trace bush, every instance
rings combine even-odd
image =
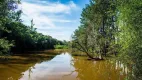
[[[55,45],[54,48],[57,49],[68,49],[68,46],[66,45]]]
[[[12,41],[11,44],[8,40],[4,39],[0,39],[0,55],[4,55],[8,54],[12,46],[13,47],[14,46]]]

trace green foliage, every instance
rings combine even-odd
[[[12,52],[15,51],[22,52],[32,50],[37,50],[50,49],[54,49],[54,45],[59,44],[57,43],[63,44],[64,42],[58,40],[53,38],[52,37],[47,35],[43,35],[42,33],[38,33],[34,27],[34,23],[32,19],[31,22],[31,26],[27,26],[23,24],[21,19],[20,18],[22,12],[21,10],[17,11],[16,9],[18,8],[18,4],[20,4],[20,0],[0,0],[0,44],[1,54],[4,54],[9,53],[10,49]],[[2,38],[6,38],[6,40],[4,39]],[[13,45],[14,42],[14,47]]]
[[[12,42],[10,43],[8,40],[4,39],[0,39],[0,55],[4,55],[9,53],[12,46],[13,47],[14,46]]]
[[[130,75],[131,77],[127,79],[137,80],[141,80],[142,78],[142,52],[142,5],[142,1],[140,0],[91,0],[89,4],[83,9],[81,16],[81,24],[77,30],[75,30],[74,35],[71,37],[73,38],[72,43],[72,47],[77,49],[81,51],[86,53],[90,58],[93,58],[97,56],[97,54],[102,55],[100,56],[105,56],[109,54],[114,54],[119,56],[120,60],[122,60],[132,68],[132,72]]]
[[[126,0],[122,0],[118,1],[120,4],[118,6],[119,13],[118,17],[118,21],[117,23],[119,26],[120,31],[118,35],[119,39],[120,39],[118,44],[122,46],[119,48],[121,54],[120,57],[124,57],[126,60],[126,62],[131,63],[133,68],[133,74],[131,75],[135,75],[133,77],[134,80],[141,80],[142,78],[142,68],[141,70],[142,64],[142,41],[141,43],[142,35],[141,37],[142,31],[142,17],[141,19],[142,15],[142,4],[141,0],[128,0],[130,1]]]
[[[70,43],[64,40],[65,41],[61,41],[63,42],[56,44],[58,45],[54,45],[54,48],[57,49],[68,49],[70,44]]]
[[[83,9],[81,16],[81,24],[78,29],[74,32],[73,39],[73,46],[79,50],[85,52],[90,58],[97,57],[101,56],[101,58],[107,54],[108,53],[108,49],[112,46],[114,46],[110,44],[115,43],[115,38],[114,36],[117,31],[117,27],[115,25],[115,17],[116,11],[115,1],[101,0],[92,0],[89,5],[85,6],[87,7]]]
[[[66,45],[55,45],[54,48],[57,49],[68,49],[68,46]]]

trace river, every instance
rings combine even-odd
[[[58,54],[53,53],[55,55],[51,55],[52,53],[51,51],[50,54],[48,54],[49,52],[47,51],[39,54],[43,54],[50,55],[52,57],[42,58],[41,58],[37,60],[33,60],[31,55],[28,59],[18,60],[11,59],[6,61],[1,61],[0,66],[0,80],[125,80],[123,79],[127,78],[127,73],[128,71],[126,67],[119,63],[119,61],[116,62],[108,60],[98,61],[91,61],[87,60],[87,57],[79,56],[72,56],[69,52],[63,51],[65,52],[58,52]],[[23,56],[22,58],[24,58]]]

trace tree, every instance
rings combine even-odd
[[[121,59],[125,63],[129,64],[132,68],[131,80],[132,79],[137,80],[141,80],[142,78],[142,71],[141,66],[142,68],[142,61],[141,63],[142,57],[142,41],[141,43],[142,35],[142,27],[141,29],[142,23],[142,8],[142,4],[141,0],[91,0],[90,4],[86,6],[87,7],[83,9],[81,17],[81,24],[78,29],[74,32],[73,39],[72,44],[73,42],[73,47],[76,48],[81,51],[85,52],[90,58],[94,58],[94,55],[98,54],[106,56],[107,54],[114,53],[115,55],[118,54],[118,55]]]
[[[6,25],[7,25],[13,21],[15,20],[14,14],[17,12],[13,11],[17,8],[17,5],[19,1],[11,0],[1,0],[0,3],[0,50],[1,48],[0,53],[3,54],[9,53],[11,47],[14,46],[13,43],[13,41],[9,41],[5,39],[7,39],[4,35],[5,32],[9,33],[11,32],[7,29]]]
[[[111,43],[115,41],[114,36],[117,31],[116,32],[115,20],[114,22],[115,16],[115,11],[116,9],[114,3],[115,5],[115,1],[101,0],[92,0],[89,5],[85,6],[87,7],[83,9],[81,17],[81,25],[78,30],[75,31],[73,38],[74,44],[78,45],[80,45],[76,48],[86,53],[91,58],[93,58],[93,55],[100,55],[101,59],[108,53],[108,49],[109,49],[111,45],[112,47]]]
[[[142,78],[142,71],[141,66],[142,68],[142,61],[141,63],[142,57],[142,53],[141,55],[142,49],[142,41],[141,43],[142,35],[141,37],[142,32],[141,29],[142,31],[141,25],[142,27],[142,17],[141,19],[142,15],[141,16],[142,12],[142,4],[141,0],[119,0],[118,3],[118,9],[119,13],[118,16],[118,20],[117,25],[118,23],[120,31],[119,34],[119,45],[121,45],[121,47],[119,48],[121,55],[120,57],[124,56],[123,57],[127,63],[131,64],[132,69],[132,73],[133,72],[131,76],[133,77],[130,77],[134,80],[141,80]]]
[[[54,49],[54,45],[58,44],[59,43],[63,43],[63,42],[53,38],[52,37],[47,35],[43,35],[42,33],[38,33],[34,27],[34,23],[32,18],[31,23],[31,25],[29,26],[25,26],[27,25],[23,24],[21,19],[20,19],[22,11],[22,10],[17,11],[18,5],[19,3],[20,5],[20,0],[1,0],[0,3],[0,42],[1,40],[0,45],[1,43],[0,48],[1,49],[0,53],[6,53],[10,52],[10,49],[12,52],[19,51],[17,52],[22,52],[32,50],[39,50],[50,49]]]

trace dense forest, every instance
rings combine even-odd
[[[54,49],[54,45],[59,44],[63,44],[63,42],[53,38],[52,37],[47,35],[43,35],[42,33],[38,33],[34,27],[34,23],[32,19],[31,22],[31,26],[24,25],[20,17],[22,13],[22,10],[18,10],[18,4],[20,4],[20,0],[0,0],[0,55],[9,54],[12,52],[22,52],[32,50],[39,50],[50,49]]]
[[[105,56],[112,55],[116,55],[132,69],[131,78],[129,79],[136,80],[141,80],[142,78],[142,52],[142,5],[142,1],[140,0],[90,0],[90,4],[86,5],[86,6],[83,10],[81,16],[81,20],[80,22],[81,24],[77,30],[76,29],[74,33],[72,36],[72,47],[76,49],[86,53],[89,57],[89,58],[96,59],[104,59]]]

